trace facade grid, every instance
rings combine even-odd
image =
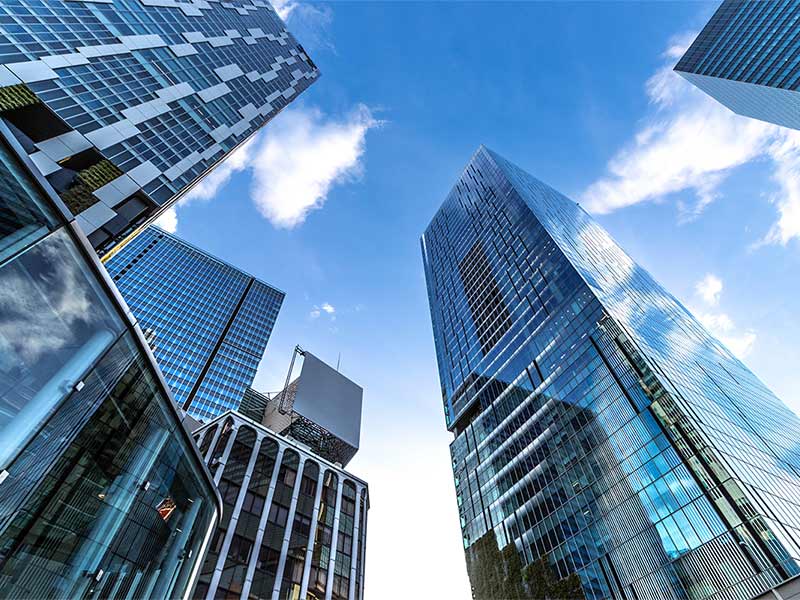
[[[155,227],[149,227],[106,262],[108,272],[148,336],[155,355],[177,402],[195,418],[206,421],[238,406],[255,376],[284,297],[283,293],[222,261]]]
[[[0,111],[39,169],[60,193],[94,246],[103,253],[112,249],[171,204],[199,179],[315,81],[320,72],[268,2],[260,0],[69,0],[10,0],[0,4]]]
[[[800,5],[792,0],[725,0],[674,68],[677,72],[700,89],[737,113],[790,128],[800,129]]]

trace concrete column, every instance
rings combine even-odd
[[[335,561],[338,542],[338,533],[342,500],[342,496],[344,481],[343,477],[339,473],[336,499],[331,546],[326,585],[325,600],[331,600]]]
[[[287,559],[288,548],[293,527],[293,523],[302,479],[302,475],[307,459],[306,457],[300,456],[295,483],[293,488],[291,501],[287,519],[287,523],[284,529],[284,536],[272,594],[272,600],[278,600],[281,582]]]
[[[354,526],[352,535],[351,552],[350,582],[348,592],[348,600],[355,600],[355,591],[357,552],[357,544],[359,536],[360,498],[360,490],[363,489],[356,485],[355,511],[354,518]]]
[[[299,596],[301,600],[305,600],[307,593],[310,575],[311,564],[317,529],[320,503],[326,470],[323,465],[320,465],[320,469],[312,514],[308,544],[305,558],[303,574],[301,584],[301,588]]]
[[[278,449],[268,491],[264,504],[264,509],[259,521],[259,526],[254,544],[254,549],[247,571],[240,600],[247,600],[262,543],[268,517],[277,481],[278,474],[280,469],[286,447],[282,443],[278,442]]]
[[[222,454],[220,458],[214,478],[214,484],[218,487],[228,459],[239,428],[238,424],[234,422],[228,439]]]
[[[363,600],[364,596],[364,583],[366,551],[367,518],[368,494],[365,498],[364,509],[364,519],[363,523],[364,525],[361,532],[362,553],[361,560],[361,567],[359,575],[360,579],[360,598],[357,600]]]
[[[207,465],[216,444],[219,437],[225,421],[224,419],[218,423],[216,429],[213,434],[211,442],[207,450],[205,456],[204,454],[203,459]]]
[[[230,521],[210,583],[207,596],[207,600],[213,600],[229,550],[241,509],[252,474],[260,446],[264,438],[258,435],[255,429],[251,428],[256,435],[256,439],[253,447],[251,453],[241,487],[234,506]]]

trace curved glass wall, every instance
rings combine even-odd
[[[201,474],[199,464],[190,459],[191,442],[178,432],[179,425],[143,354],[122,354],[135,346],[125,338],[109,357],[116,365],[100,363],[98,377],[112,375],[122,356],[127,356],[125,368],[118,372],[115,383],[77,434],[58,453],[57,459],[19,509],[2,536],[0,550],[0,596],[11,599],[172,597],[186,585],[206,532],[217,514],[213,498]],[[40,436],[27,452],[46,450],[50,439]],[[69,423],[69,402],[51,425]]]
[[[60,229],[35,243],[0,267],[0,467],[4,467],[34,434],[39,425],[45,420],[125,328],[123,323],[78,252],[72,239],[65,229]],[[2,167],[0,167],[0,187],[2,183]]]
[[[319,466],[315,462],[308,460],[304,464],[291,533],[286,561],[284,568],[279,596],[279,600],[296,600],[300,594],[306,554],[308,546],[319,472]]]
[[[323,487],[319,503],[317,527],[314,542],[309,581],[306,600],[324,600],[325,596],[335,514],[338,479],[337,475],[328,469],[324,474]]]
[[[0,490],[0,597],[12,599],[177,597],[190,585],[205,537],[218,515],[214,490],[150,359],[123,317],[123,308],[104,284],[95,257],[88,258],[60,206],[17,157],[5,121],[0,119],[0,469],[4,478]]]
[[[354,519],[355,515],[356,491],[355,485],[350,481],[345,480],[342,493],[337,545],[334,572],[332,596],[332,600],[347,600],[349,592],[353,547]]]
[[[265,530],[257,561],[249,596],[250,600],[257,600],[271,597],[277,574],[284,534],[286,527],[293,489],[296,482],[299,460],[299,456],[294,450],[285,450],[277,478],[272,502],[269,511]]]
[[[30,244],[40,239],[56,228],[58,223],[53,211],[49,206],[38,187],[34,184],[30,176],[21,165],[11,149],[4,143],[0,143],[0,262],[22,250]]]

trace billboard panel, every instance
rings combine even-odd
[[[301,372],[297,382],[297,389],[293,407],[293,411],[316,423],[337,437],[356,448],[359,447],[362,400],[363,392],[362,388],[310,353],[306,351]]]

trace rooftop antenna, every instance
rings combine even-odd
[[[288,411],[286,405],[288,398],[288,389],[296,356],[298,355],[304,356],[304,352],[300,346],[296,345],[293,351],[287,376],[278,409],[281,414],[287,414]]]
[[[341,352],[339,352],[337,360],[337,364],[336,369],[338,373],[339,371],[341,355]]]

